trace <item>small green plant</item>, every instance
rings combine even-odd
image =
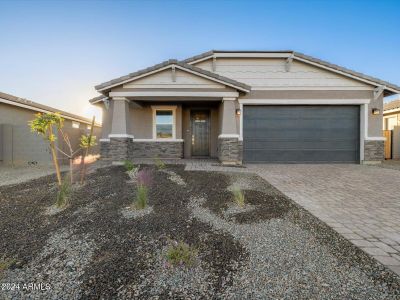
[[[138,185],[136,193],[136,200],[134,204],[135,208],[138,209],[144,209],[147,207],[148,193],[148,189],[146,186],[142,185]]]
[[[244,207],[245,203],[245,196],[242,190],[238,187],[234,187],[234,189],[232,191],[235,203],[240,207]]]
[[[9,268],[17,262],[17,260],[16,259],[8,258],[3,258],[1,259],[0,260],[0,272],[5,270]]]
[[[127,172],[128,170],[128,172],[133,170],[135,167],[135,166],[132,161],[128,160],[125,160],[124,162],[124,166],[126,170]]]
[[[133,204],[133,208],[138,209],[144,209],[147,207],[148,199],[148,190],[149,188],[152,184],[152,175],[150,170],[148,169],[144,169],[137,172],[136,179],[137,184],[136,197],[135,201]]]
[[[155,158],[155,163],[156,167],[160,170],[165,169],[166,167],[165,163],[158,157]]]
[[[189,267],[193,265],[195,263],[198,253],[197,249],[183,242],[172,242],[167,251],[166,256],[167,260],[171,265],[176,266],[184,265]]]
[[[56,207],[61,208],[63,208],[67,206],[69,198],[70,195],[72,190],[70,181],[66,176],[62,181],[62,183],[60,187],[59,188],[57,195]]]

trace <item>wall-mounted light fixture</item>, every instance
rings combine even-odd
[[[241,115],[241,110],[240,109],[236,109],[235,113],[236,111],[236,115],[239,115],[237,116]]]
[[[373,108],[372,110],[372,114],[375,115],[379,115],[380,113],[380,109],[376,108]]]

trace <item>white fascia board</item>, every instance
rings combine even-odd
[[[257,87],[252,87],[252,91],[277,90],[285,90],[283,91],[290,90],[295,90],[293,91],[301,90],[305,90],[307,91],[312,90],[325,91],[336,90],[343,91],[341,90],[361,91],[359,90],[365,91],[365,90],[369,91],[373,91],[375,87],[371,86],[255,86]]]
[[[212,97],[238,97],[240,93],[236,92],[219,92],[215,91],[211,92],[207,92],[197,91],[193,92],[173,91],[128,91],[126,92],[110,92],[110,97],[164,97]]]
[[[365,137],[365,140],[368,141],[386,141],[386,137]]]
[[[214,58],[215,57],[212,53],[212,55],[210,55],[206,57],[201,58],[187,63],[187,64],[192,65],[203,61],[207,61],[206,60]]]
[[[239,99],[239,103],[245,105],[357,105],[366,104],[370,103],[370,99]]]
[[[133,139],[133,142],[182,142],[185,140],[181,139]]]
[[[12,101],[6,99],[0,98],[0,103],[4,103],[19,107],[27,109],[38,112],[47,113],[54,113],[54,111],[45,110],[20,103]],[[80,119],[79,119],[64,115],[65,114],[60,113],[60,114],[62,118],[90,125],[92,123],[91,122]],[[95,127],[102,127],[100,126],[99,126],[95,124]]]
[[[217,137],[220,138],[239,138],[239,134],[221,134]]]
[[[109,98],[105,96],[105,97],[100,99],[93,102],[90,102],[90,104],[95,104],[101,102],[102,102],[107,99]]]
[[[383,115],[386,116],[387,114],[396,113],[400,113],[400,108],[395,108],[397,109],[385,110],[383,111]]]
[[[127,134],[109,134],[108,137],[111,138],[129,138],[133,139],[134,137],[133,135]]]

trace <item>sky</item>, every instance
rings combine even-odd
[[[234,1],[193,1],[121,1],[70,0],[38,1],[0,0],[0,91],[74,113],[90,117],[98,112],[89,106],[88,99],[97,96],[94,86],[101,83],[171,58],[182,59],[213,49],[228,50],[294,50],[400,85],[400,1],[381,0],[377,1],[362,0],[348,1],[288,1]]]

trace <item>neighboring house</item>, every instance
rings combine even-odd
[[[162,63],[101,84],[95,87],[102,95],[89,101],[103,108],[103,127],[101,143],[101,154],[104,159],[119,161],[129,158],[144,157],[176,158],[215,157],[224,163],[276,162],[304,163],[341,162],[357,163],[383,160],[382,116],[383,97],[400,93],[400,87],[293,51],[211,51],[182,61],[170,60]]]
[[[34,119],[36,113],[59,112],[64,119],[64,131],[68,134],[74,149],[78,149],[80,136],[87,133],[90,128],[91,120],[69,113],[62,111],[24,99],[0,92],[0,163],[5,164],[19,165],[36,164],[46,164],[51,163],[51,157],[48,145],[42,138],[35,133],[31,133],[28,122]],[[58,136],[57,143],[59,148],[67,152],[66,146]],[[94,135],[101,136],[101,127],[97,123],[94,129]],[[60,155],[61,162],[66,164],[69,160]],[[98,147],[93,149],[93,154],[99,151]]]
[[[400,98],[398,99],[384,104],[383,119],[383,130],[390,130],[391,142],[389,146],[391,151],[391,158],[396,159],[400,159]]]

